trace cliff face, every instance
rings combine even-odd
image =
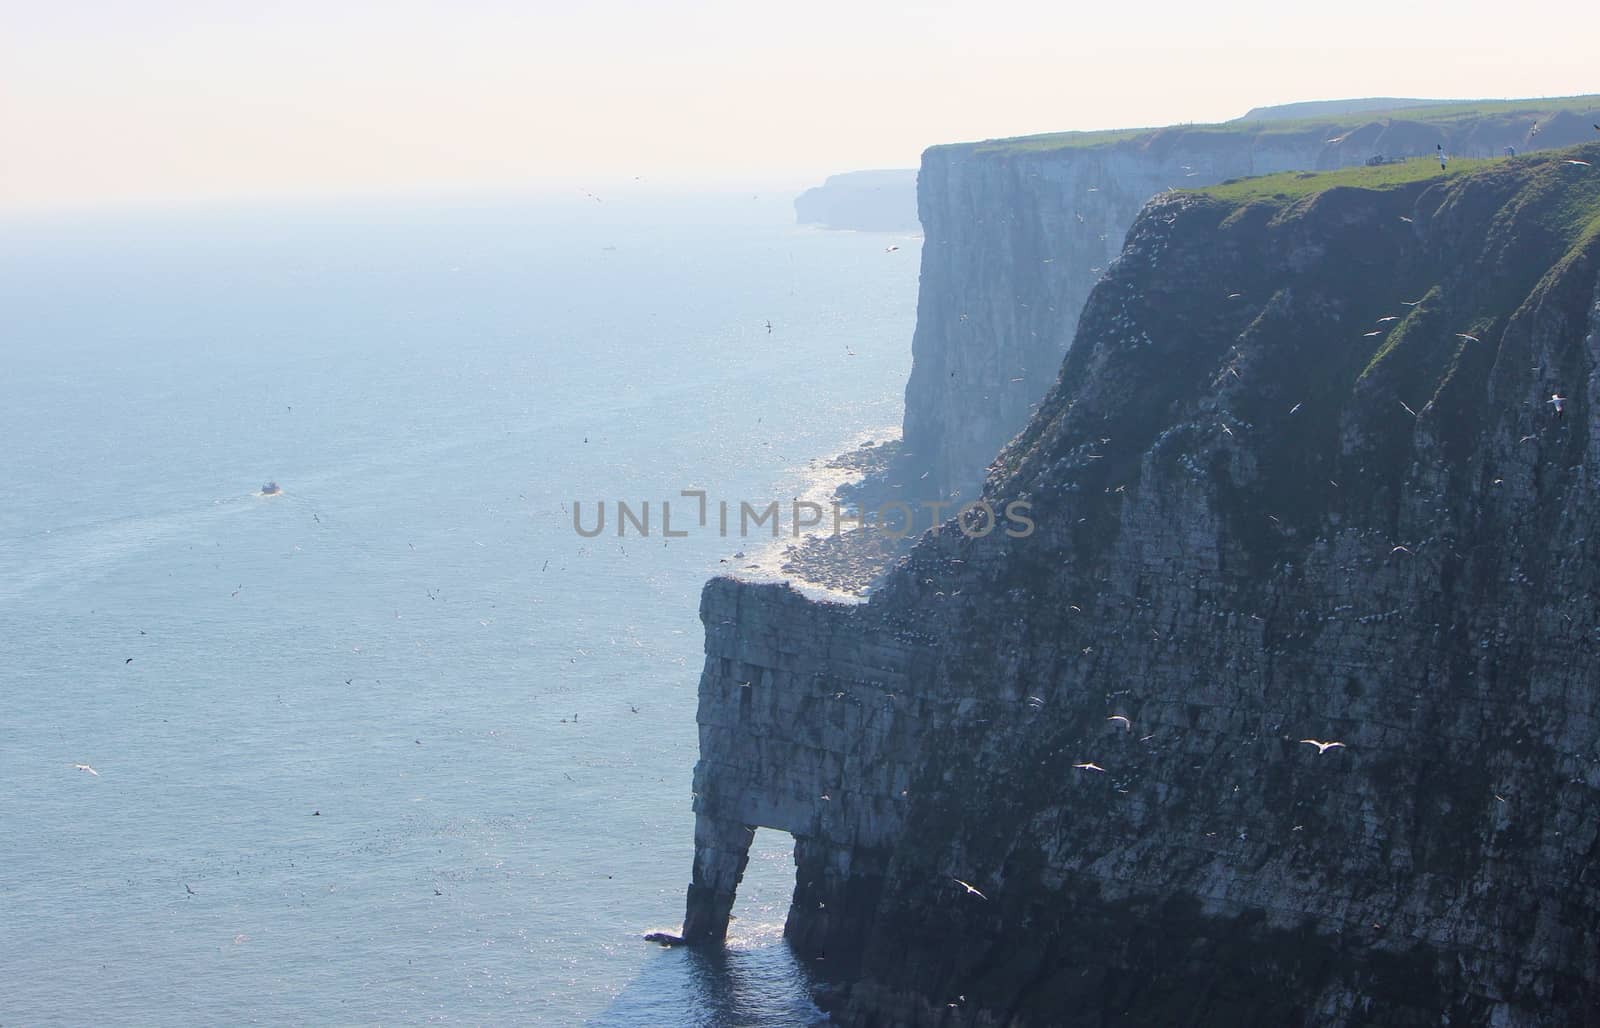
[[[685,935],[721,937],[753,825],[794,833],[798,881],[786,933],[840,988],[830,999],[844,1025],[1581,1025],[1600,1004],[1600,604],[1600,145],[1427,178],[1380,169],[1165,195],[1147,206],[1088,303],[1058,383],[989,476],[987,498],[1032,502],[1032,535],[968,537],[952,523],[926,536],[866,605],[812,604],[784,587],[714,580],[703,594],[708,656],[700,688],[701,760],[696,770],[697,849]]]
[[[1162,190],[1200,187],[1232,178],[1288,170],[1326,170],[1362,164],[1373,156],[1431,155],[1440,144],[1453,156],[1497,156],[1505,149],[1571,146],[1592,139],[1600,108],[1597,102],[1522,102],[1491,107],[1429,106],[1386,114],[1363,112],[1313,119],[1257,121],[1113,133],[1081,133],[930,148],[924,155],[918,190],[919,213],[925,232],[913,368],[906,390],[903,449],[917,472],[931,471],[919,499],[974,495],[990,460],[1027,422],[1035,406],[1053,383],[1089,292],[1121,249],[1125,234],[1145,202]]]
[[[822,185],[802,192],[794,202],[798,224],[818,224],[826,228],[864,231],[913,232],[918,230],[916,199],[917,172],[913,169],[896,169],[852,172],[829,176]]]

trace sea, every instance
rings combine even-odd
[[[760,831],[726,950],[662,949],[640,936],[680,925],[692,858],[696,688],[704,655],[699,590],[716,573],[771,574],[780,539],[719,534],[715,504],[788,502],[825,478],[828,457],[897,434],[915,316],[919,239],[798,227],[786,191],[652,192],[643,185],[604,193],[302,201],[9,217],[0,230],[0,1025],[455,1024],[786,1026],[819,1023],[806,969],[780,935],[794,876],[791,838]],[[618,502],[651,509],[650,534],[617,535]]]

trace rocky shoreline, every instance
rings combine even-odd
[[[869,595],[915,540],[916,532],[900,538],[877,527],[867,527],[810,536],[785,549],[780,570],[797,584],[861,599]],[[835,500],[852,511],[870,511],[899,498],[905,490],[899,440],[879,442],[869,441],[832,459],[825,466],[830,470],[853,472],[861,477],[841,485],[835,492]]]

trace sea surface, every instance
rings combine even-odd
[[[796,1025],[820,1020],[780,930],[793,880],[792,840],[761,831],[726,952],[711,954],[648,945],[640,934],[679,926],[691,864],[701,584],[772,546],[699,528],[683,489],[760,506],[811,488],[822,460],[898,426],[914,319],[919,240],[795,227],[789,194],[653,196],[642,187],[614,195],[350,202],[13,219],[0,227],[0,1025],[303,1024]],[[652,504],[652,536],[615,536],[615,501]],[[575,502],[612,508],[605,535],[582,538],[569,516]],[[674,539],[660,537],[660,500],[673,503]]]

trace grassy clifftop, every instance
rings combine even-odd
[[[1600,230],[1600,143],[1525,156],[1487,159],[1451,159],[1443,170],[1432,158],[1417,158],[1398,163],[1321,172],[1290,172],[1229,181],[1187,192],[1196,195],[1235,204],[1265,204],[1280,207],[1300,204],[1335,189],[1382,191],[1462,187],[1499,196],[1509,190],[1517,193],[1516,223],[1524,223],[1533,215],[1540,226],[1574,245]]]
[[[1473,135],[1528,135],[1529,146],[1563,145],[1578,141],[1578,130],[1600,115],[1600,94],[1560,98],[1474,101],[1467,103],[1402,107],[1389,110],[1369,110],[1329,116],[1089,131],[1070,131],[948,145],[952,148],[970,148],[979,155],[1035,154],[1120,145],[1140,147],[1164,136],[1181,135],[1193,141],[1232,139],[1326,141],[1334,145],[1350,133],[1376,123],[1400,123],[1449,139]],[[1549,145],[1538,137],[1552,131],[1551,122],[1555,127]]]
[[[1493,159],[1453,159],[1442,171],[1435,159],[1423,157],[1392,164],[1368,167],[1360,166],[1324,172],[1290,172],[1232,180],[1191,191],[1198,194],[1228,201],[1287,201],[1301,198],[1333,188],[1391,189],[1416,183],[1441,180],[1479,170],[1492,163]]]

